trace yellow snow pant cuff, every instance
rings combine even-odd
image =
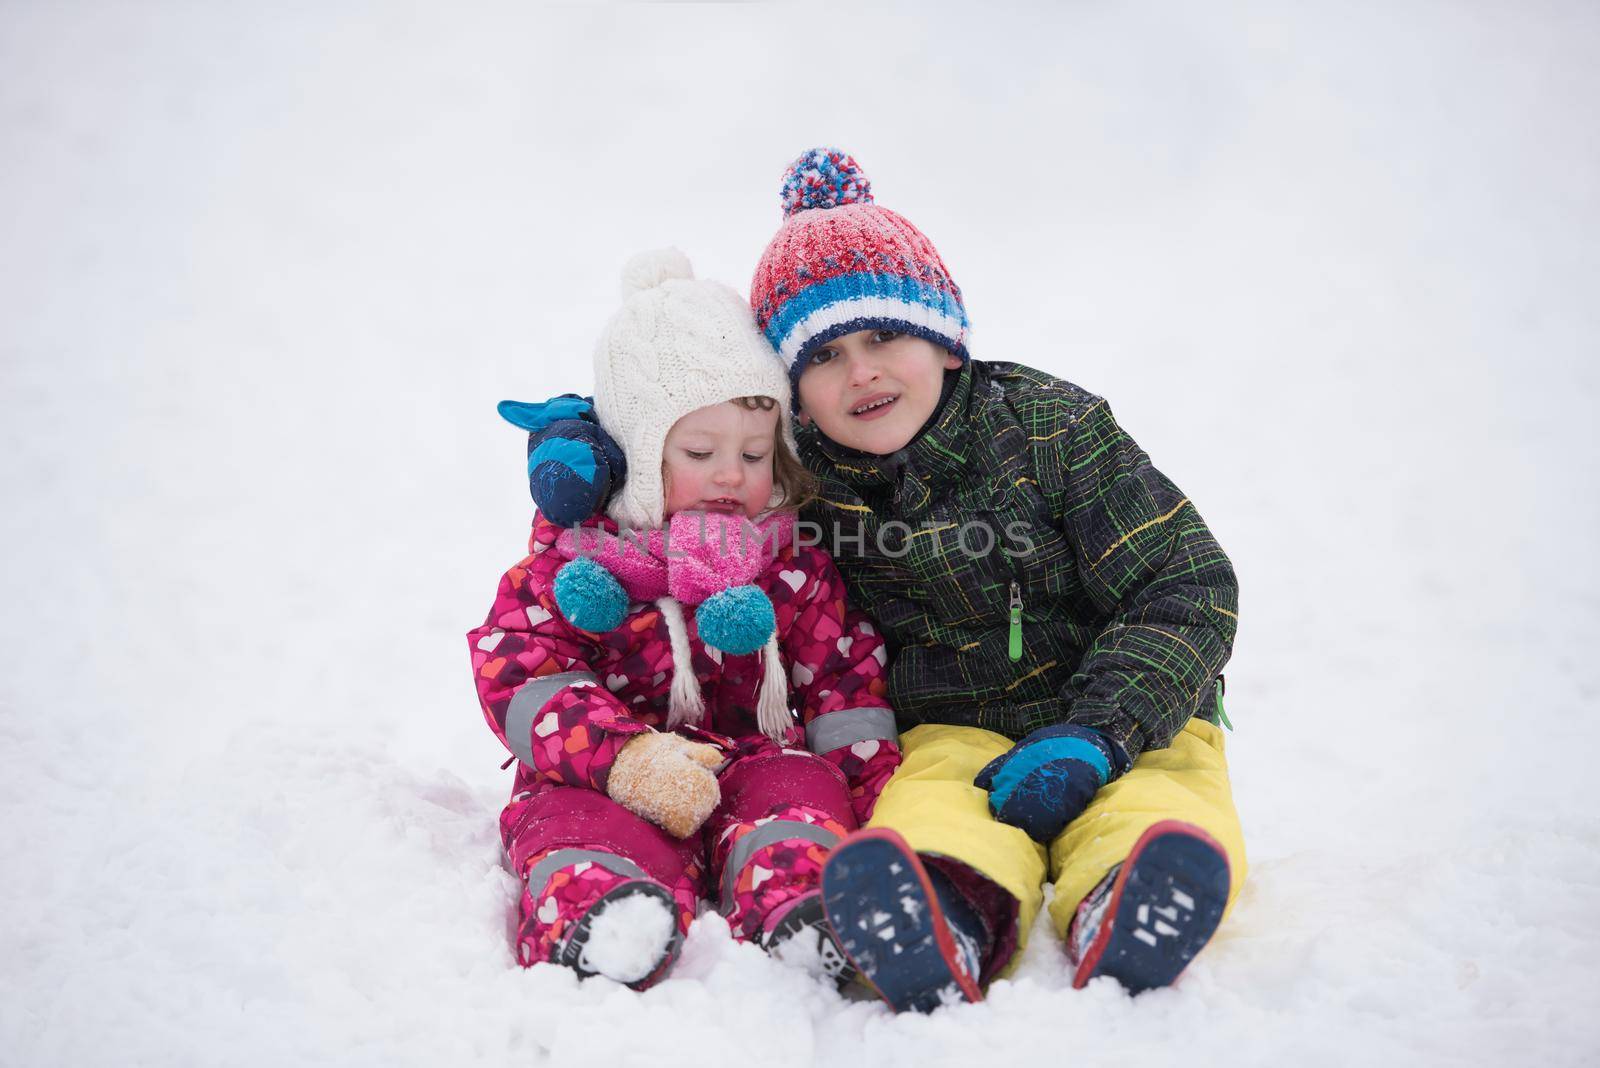
[[[1126,774],[1099,790],[1090,805],[1052,842],[1049,853],[1055,893],[1049,911],[1056,934],[1064,935],[1082,898],[1098,883],[1111,866],[1125,859],[1145,830],[1161,820],[1175,819],[1192,823],[1212,836],[1225,850],[1231,871],[1227,909],[1231,911],[1248,871],[1243,836],[1231,792],[1222,729],[1203,720],[1191,719],[1167,748],[1143,751]]]

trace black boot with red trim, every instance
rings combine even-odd
[[[1170,985],[1215,933],[1227,901],[1230,876],[1228,860],[1221,846],[1206,831],[1184,821],[1168,820],[1153,825],[1142,835],[1125,861],[1113,867],[1079,905],[1067,934],[1067,952],[1075,967],[1073,986],[1079,988],[1100,975],[1111,975],[1132,993]]]

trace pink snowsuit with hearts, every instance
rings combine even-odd
[[[524,966],[551,959],[570,925],[606,892],[627,879],[646,877],[668,887],[677,903],[679,928],[686,930],[704,897],[717,904],[738,938],[754,938],[801,895],[818,888],[822,863],[831,845],[866,821],[883,786],[900,762],[894,718],[886,700],[884,640],[862,613],[846,608],[845,587],[829,556],[817,548],[786,545],[754,582],[772,601],[791,708],[800,713],[780,745],[760,732],[755,721],[762,657],[726,655],[701,643],[691,615],[687,621],[694,671],[706,704],[703,722],[678,733],[720,747],[731,759],[719,775],[721,802],[701,830],[681,841],[609,799],[605,786],[617,753],[632,735],[665,725],[674,665],[666,621],[655,603],[632,603],[622,625],[602,634],[577,630],[558,610],[553,591],[555,574],[569,558],[555,548],[561,529],[536,516],[528,556],[504,575],[488,618],[468,635],[477,690],[487,721],[518,762],[513,792],[499,822],[508,865],[524,882],[515,946]]]

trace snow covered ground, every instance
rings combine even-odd
[[[1593,412],[1600,399],[1600,12],[1591,4],[1072,5],[1061,9],[684,6],[83,4],[0,3],[0,650],[0,1061],[9,1064],[1034,1064],[1591,1064],[1600,1059],[1600,824],[1592,782],[1600,731],[1600,449]],[[777,221],[776,184],[787,160],[817,142],[854,151],[880,196],[931,234],[966,291],[979,357],[1033,363],[1110,397],[1123,423],[1200,505],[1241,572],[1244,620],[1230,677],[1231,761],[1254,864],[1241,907],[1178,987],[1132,1000],[1104,984],[1074,994],[1048,936],[986,1002],[920,1018],[841,1000],[701,921],[674,980],[644,995],[510,962],[494,822],[510,776],[474,702],[463,639],[526,538],[521,438],[493,416],[495,400],[584,388],[589,348],[627,254],[670,242],[740,289]]]

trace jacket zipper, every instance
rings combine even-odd
[[[1008,614],[1009,618],[1008,649],[1009,659],[1013,662],[1019,661],[1023,654],[1022,627],[1024,605],[1020,580],[1021,576],[1013,557],[999,541],[999,513],[995,511],[984,512],[995,538],[994,547],[990,552],[998,552],[1012,576],[1009,586]]]
[[[1009,635],[1009,657],[1014,662],[1020,660],[1023,652],[1022,635],[1022,620],[1023,604],[1020,584],[1014,579],[1010,584],[1010,595],[1009,608],[1010,612]]]
[[[1009,658],[1013,662],[1019,661],[1023,654],[1022,627],[1024,605],[1016,562],[1008,551],[999,544],[999,512],[990,511],[982,514],[986,515],[996,540],[992,552],[998,552],[1013,577],[1009,585],[1008,614],[1009,618],[1008,649]]]

